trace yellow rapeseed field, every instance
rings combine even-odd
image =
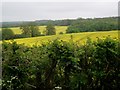
[[[91,38],[92,42],[93,41],[97,40],[97,38],[106,38],[104,37],[109,36],[115,39],[118,39],[118,31],[100,31],[98,32],[87,32],[77,33],[67,34],[57,35],[43,36],[35,37],[27,38],[17,39],[13,40],[15,41],[19,44],[23,44],[23,43],[27,46],[37,45],[41,45],[43,43],[47,43],[45,42],[51,41],[57,39],[65,41],[69,41],[74,40],[72,41],[77,42],[81,44],[84,44],[88,37]],[[10,41],[9,39],[8,41]]]
[[[78,33],[66,34],[66,29],[69,27],[65,26],[55,26],[56,31],[56,35],[44,36],[34,37],[28,38],[14,39],[14,41],[15,41],[19,44],[23,44],[23,43],[28,46],[31,46],[37,44],[37,45],[41,45],[43,43],[47,43],[45,42],[51,41],[57,39],[59,39],[65,41],[69,41],[74,40],[72,41],[77,42],[81,44],[84,44],[86,40],[88,37],[91,38],[92,42],[93,41],[97,40],[97,38],[106,38],[104,37],[109,36],[113,38],[118,38],[118,33],[117,29],[116,31],[112,30],[114,31],[107,31],[91,32],[86,32]],[[21,34],[22,32],[19,27],[12,27],[14,28],[9,28],[16,34]],[[39,31],[43,34],[46,29],[46,26],[39,26]],[[62,32],[64,33],[60,35],[59,33]],[[6,41],[10,42],[10,40],[6,40]]]

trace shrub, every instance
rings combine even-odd
[[[52,90],[56,87],[59,86],[63,88],[61,89],[68,90],[80,90],[101,89],[99,90],[105,89],[110,90],[108,89],[117,90],[119,89],[120,79],[119,69],[120,61],[118,49],[118,43],[120,43],[115,40],[114,40],[109,37],[105,38],[107,39],[99,39],[95,42],[93,42],[88,38],[87,42],[83,45],[78,45],[74,42],[67,42],[59,40],[55,40],[50,42],[46,44],[43,44],[40,46],[26,47],[22,45],[17,45],[15,42],[11,43],[7,43],[3,42],[3,51],[2,49],[3,55],[2,59],[3,67],[3,89],[10,90],[36,90],[34,89],[41,90]]]
[[[65,34],[63,32],[59,32],[59,34]]]
[[[2,40],[6,40],[11,39],[13,38],[14,34],[12,30],[8,28],[3,28],[2,31]]]

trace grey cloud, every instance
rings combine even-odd
[[[3,21],[23,21],[28,20],[45,19],[57,19],[70,18],[87,17],[96,17],[113,16],[117,16],[118,13],[117,8],[117,2],[18,2],[4,2],[2,8],[3,12],[2,17],[3,17]]]

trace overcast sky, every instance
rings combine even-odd
[[[112,1],[110,2],[34,2],[7,2],[7,1],[2,3],[2,21],[25,21],[36,20],[51,19],[55,20],[56,19],[69,19],[81,17],[86,18],[102,17],[117,16],[118,14],[118,2],[116,2],[113,0],[113,3]]]

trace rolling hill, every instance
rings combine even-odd
[[[37,45],[41,45],[43,43],[47,43],[49,41],[56,40],[54,39],[59,39],[65,41],[69,41],[74,40],[72,41],[76,42],[80,44],[84,44],[86,40],[88,37],[91,38],[92,42],[93,41],[97,40],[97,38],[106,38],[104,37],[109,36],[115,39],[118,39],[118,31],[101,31],[97,32],[90,32],[76,33],[69,34],[57,35],[43,36],[37,37],[25,38],[21,39],[17,39],[13,40],[15,41],[19,44],[23,44],[23,43],[27,46],[31,46],[36,44]],[[6,40],[9,41],[10,43],[10,40]]]

